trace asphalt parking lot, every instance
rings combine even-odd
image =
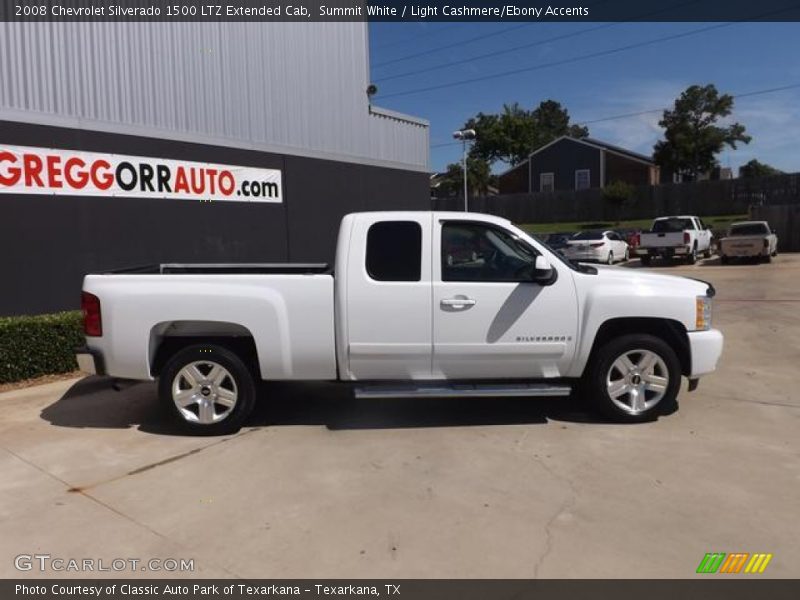
[[[653,267],[653,271],[687,275],[711,281],[716,287],[715,325],[727,336],[720,368],[693,393],[682,391],[679,411],[647,425],[617,425],[600,422],[580,405],[565,399],[430,400],[356,401],[332,385],[270,385],[250,428],[225,438],[180,438],[162,422],[152,384],[140,384],[116,393],[102,377],[67,381],[0,394],[0,577],[131,575],[135,576],[380,578],[691,577],[706,552],[768,552],[775,555],[762,577],[800,577],[798,498],[800,487],[800,255],[782,255],[772,264],[720,266],[716,258],[691,266]],[[168,558],[195,560],[193,573],[155,571],[103,573],[16,571],[15,556],[40,553],[67,559]]]

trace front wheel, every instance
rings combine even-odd
[[[612,420],[624,422],[640,422],[654,420],[657,416],[675,408],[677,395],[680,387],[681,368],[675,352],[666,342],[655,336],[644,334],[630,334],[612,340],[596,351],[584,380],[584,393],[599,411]]]
[[[204,435],[220,435],[235,432],[242,426],[254,407],[256,395],[256,388],[253,374],[239,356],[225,347],[213,344],[196,344],[180,350],[169,360],[160,374],[159,387],[159,397],[165,409],[175,422],[188,433]]]

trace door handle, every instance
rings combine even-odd
[[[440,303],[442,306],[459,307],[468,306],[472,306],[476,304],[476,300],[469,298],[463,297],[465,298],[446,298],[441,300]]]

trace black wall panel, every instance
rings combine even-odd
[[[284,203],[206,202],[166,199],[0,194],[0,255],[3,267],[0,315],[44,313],[77,308],[82,277],[87,273],[150,263],[175,262],[262,262],[299,261],[332,262],[340,217],[349,212],[363,210],[429,209],[428,176],[423,173],[182,142],[0,121],[0,144],[59,148],[282,169]]]

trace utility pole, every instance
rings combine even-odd
[[[474,141],[476,138],[476,133],[474,129],[465,129],[463,130],[459,130],[453,133],[454,138],[462,141],[463,150],[462,159],[462,163],[464,190],[464,208],[465,212],[468,212],[468,191],[467,168],[467,145],[469,141]]]

